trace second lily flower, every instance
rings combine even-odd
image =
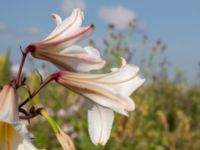
[[[113,111],[115,111],[123,115],[128,116],[128,111],[133,111],[135,108],[135,104],[129,96],[140,86],[144,83],[145,79],[141,77],[138,73],[140,68],[127,64],[126,65],[126,60],[122,59],[122,64],[121,68],[114,68],[111,73],[105,74],[82,74],[65,71],[60,72],[57,82],[63,85],[67,88],[87,98],[92,101],[92,107],[88,110],[89,132],[91,139],[94,144],[98,144],[105,145],[110,135],[112,124],[114,118]]]

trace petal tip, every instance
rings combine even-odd
[[[61,18],[58,14],[54,13],[52,13],[52,16],[55,22],[56,26],[56,27],[60,25],[62,23],[62,19]]]

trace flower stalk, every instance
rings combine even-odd
[[[51,74],[48,78],[47,76],[46,80],[31,94],[25,101],[23,101],[19,106],[19,108],[21,108],[31,100],[34,96],[38,94],[41,90],[42,89],[48,84],[52,81],[54,80],[58,80],[56,79],[58,78],[60,73],[58,72],[56,73]]]
[[[21,76],[23,67],[27,56],[29,52],[33,51],[34,49],[34,47],[30,46],[28,46],[25,50],[25,51],[20,50],[22,51],[22,57],[18,72],[16,80],[15,86],[16,90],[19,86],[21,81]]]
[[[59,129],[57,125],[54,121],[43,108],[42,110],[41,108],[40,113],[48,122],[52,128],[55,133],[55,134],[59,133]]]

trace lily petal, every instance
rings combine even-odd
[[[11,85],[5,85],[0,93],[0,121],[10,123],[14,123],[19,121],[17,105],[17,101],[18,99],[16,91]]]
[[[71,15],[63,21],[62,20],[60,16],[56,14],[53,14],[53,18],[55,22],[56,26],[55,30],[43,41],[51,40],[56,37],[61,36],[59,35],[63,34],[62,36],[70,34],[70,33],[75,31],[80,27],[81,27],[84,17],[83,13],[80,9],[76,8],[77,9],[74,9]]]
[[[59,27],[62,22],[62,18],[57,14],[53,13],[55,14],[52,14],[52,16],[55,22],[55,30]],[[49,36],[49,38],[50,38],[50,37]]]
[[[101,69],[105,65],[105,61],[101,59],[100,54],[97,49],[96,49],[92,47],[87,47],[83,48],[79,46],[75,45],[65,49],[58,53],[42,52],[39,56],[40,59],[43,59],[51,62],[61,69],[64,70],[74,71],[79,72],[88,72],[88,71]]]
[[[22,124],[16,124],[13,126],[10,124],[4,122],[0,122],[0,149],[3,150],[34,150],[38,150],[31,144],[28,138],[29,137],[23,137],[23,135],[28,135],[27,130]],[[17,126],[17,128],[14,127]]]
[[[72,68],[77,72],[87,72],[91,70],[96,70],[100,69],[105,66],[105,61],[101,59],[101,57],[99,51],[93,47],[88,46],[88,47],[83,48],[79,46],[75,45],[61,51],[59,54],[63,56],[63,63],[64,63]],[[66,57],[64,61],[64,56]],[[63,69],[65,68],[60,67]]]
[[[91,34],[94,29],[94,25],[92,24],[86,27],[81,27],[75,31],[69,34],[65,35],[66,34],[61,34],[57,36],[53,37],[51,38],[53,39],[43,41],[38,43],[36,43],[30,44],[35,47],[35,51],[40,50],[49,50],[53,52],[58,52],[63,49],[79,41],[83,38]]]
[[[99,145],[105,145],[110,136],[112,126],[114,118],[114,114],[113,111],[107,108],[101,106],[97,104],[93,104],[91,108],[88,111],[88,120],[89,134],[92,141],[95,145],[101,144]]]
[[[93,31],[94,27],[94,25],[90,25],[86,27],[81,27],[83,21],[84,15],[83,17],[83,12],[79,9],[74,9],[70,17],[66,19],[63,22],[60,16],[56,14],[53,14],[53,16],[56,26],[55,28],[49,36],[40,42],[29,44],[35,47],[36,54],[38,50],[49,50],[50,48],[50,51],[59,51],[69,46],[78,41],[84,37],[88,35]],[[34,55],[34,52],[32,52],[33,53]]]
[[[32,145],[33,144],[27,141],[28,140],[23,140],[23,141],[20,145],[19,143],[18,150],[39,150],[37,149]]]

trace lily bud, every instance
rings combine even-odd
[[[66,134],[59,128],[59,131],[56,135],[57,138],[61,145],[62,145],[63,149],[64,150],[75,150],[75,147],[73,142],[70,137]]]
[[[56,123],[44,109],[40,111],[41,114],[47,121],[51,126],[54,131],[59,142],[61,144],[63,149],[66,150],[75,150],[75,147],[73,142],[68,135],[64,133]]]

